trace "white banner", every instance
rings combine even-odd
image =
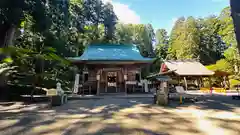
[[[78,93],[79,81],[79,76],[81,75],[77,74],[76,73],[75,79],[74,88],[74,92],[75,94]]]

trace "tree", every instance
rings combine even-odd
[[[117,17],[114,12],[113,10],[113,6],[109,3],[107,3],[104,7],[104,20],[105,34],[105,38],[107,42],[111,41],[112,39],[113,41],[115,37],[114,36],[115,26],[117,22]]]
[[[144,43],[145,45],[146,50],[147,48],[148,57],[153,57],[153,42],[155,39],[155,33],[153,28],[151,24],[147,24],[146,26],[145,24],[145,29],[144,33],[145,31],[144,35],[145,33],[143,40],[145,43]]]
[[[159,57],[163,59],[165,59],[167,57],[167,53],[169,46],[169,38],[166,30],[164,29],[158,29],[156,33],[156,48],[155,52],[158,58]]]
[[[133,25],[129,24],[125,24],[119,23],[116,25],[116,30],[115,35],[116,39],[116,43],[123,44],[129,44],[133,43]]]
[[[173,28],[172,29],[169,40],[169,47],[168,52],[167,59],[177,59],[176,52],[179,48],[180,50],[180,44],[181,46],[180,40],[181,42],[180,37],[182,33],[185,21],[185,18],[184,17],[180,17],[175,23]]]
[[[200,33],[200,62],[206,65],[213,64],[217,61],[223,58],[223,52],[225,51],[226,47],[225,43],[222,41],[221,37],[218,33],[221,25],[219,20],[218,17],[214,16],[210,16],[202,19],[199,19],[198,22]]]
[[[155,34],[153,29],[151,25],[137,24],[122,24],[120,23],[116,25],[116,30],[115,35],[116,39],[116,43],[125,44],[135,44],[139,47],[141,52],[143,56],[147,57],[151,57],[153,54],[153,47],[152,43],[155,37]]]
[[[25,84],[41,87],[51,87],[55,86],[56,82],[61,82],[63,87],[67,86],[71,79],[72,66],[65,62],[64,57],[75,56],[79,56],[87,45],[93,43],[111,42],[114,38],[114,31],[117,20],[116,16],[110,3],[105,4],[100,0],[61,0],[63,1],[55,0],[48,1],[44,0],[33,0],[25,1],[21,0],[17,1],[13,0],[8,1],[4,0],[0,2],[1,7],[0,10],[0,35],[2,35],[0,41],[1,46],[5,45],[5,41],[9,41],[13,48],[9,47],[1,48],[4,50],[17,50],[15,51],[4,51],[5,53],[10,54],[13,60],[12,66],[18,66],[18,72],[14,76],[10,77],[10,81]],[[6,36],[11,27],[14,26],[14,36]],[[36,76],[33,79],[32,76]]]
[[[197,21],[192,17],[188,17],[186,21],[185,28],[184,26],[185,31],[182,36],[184,36],[181,38],[184,38],[181,49],[178,51],[177,52],[177,57],[181,59],[199,59],[199,47],[200,41],[199,30],[197,26],[198,26]]]
[[[224,42],[228,47],[228,48],[224,53],[225,58],[233,65],[234,65],[235,73],[239,73],[239,66],[238,66],[240,61],[239,60],[239,53],[237,47],[237,42],[236,37],[234,32],[234,28],[233,21],[231,17],[230,7],[224,8],[220,15],[219,18],[221,25],[219,32],[219,34]]]
[[[0,47],[3,47],[12,44],[16,28],[20,23],[20,21],[23,17],[24,16],[24,12],[23,12],[28,6],[26,2],[22,0],[14,1],[16,0],[2,0],[0,3],[1,7],[0,8],[0,23]]]
[[[169,57],[171,58],[175,57],[178,59],[199,59],[199,51],[200,39],[198,25],[196,20],[192,17],[188,17],[186,20],[183,18],[179,18],[176,22],[175,26],[173,28],[172,32],[170,36],[170,40]]]
[[[238,44],[238,51],[240,51],[240,14],[239,16],[240,12],[240,2],[237,0],[231,0],[230,2],[232,15],[233,21],[235,28],[236,37]]]

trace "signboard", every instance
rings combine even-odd
[[[117,86],[116,82],[108,82],[108,87],[116,87]]]
[[[46,95],[49,96],[56,96],[58,94],[56,89],[51,89],[47,91]]]

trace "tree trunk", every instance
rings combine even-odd
[[[9,32],[9,30],[11,26],[9,24],[5,23],[4,23],[0,25],[0,47],[4,47],[5,45],[5,40],[7,36],[6,37],[8,30]]]
[[[231,0],[230,2],[231,6],[232,16],[235,29],[236,37],[238,44],[238,48],[240,53],[240,1],[238,0]]]
[[[5,37],[4,46],[7,46],[5,47],[12,45],[13,45],[14,38],[16,30],[16,26],[12,25],[8,31],[7,32]]]
[[[2,24],[0,27],[0,48],[5,47],[6,47],[13,44],[14,37],[16,29],[17,28],[13,25],[11,26],[7,24]],[[8,93],[6,92],[5,92],[7,88],[6,89],[8,78],[3,74],[4,75],[0,75],[0,86],[1,90],[3,93],[2,92],[3,97]],[[4,59],[9,54],[0,54],[0,61]]]

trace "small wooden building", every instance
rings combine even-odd
[[[211,81],[210,77],[214,75],[214,72],[213,72],[209,70],[203,65],[199,62],[192,60],[178,60],[174,61],[170,60],[168,61],[164,61],[161,66],[160,73],[162,75],[166,75],[170,76],[173,80],[177,80],[179,85],[182,80],[183,80],[185,89],[188,90],[188,81],[193,81],[197,82],[198,87],[200,88],[203,83],[202,77],[203,78],[208,78],[211,85]]]
[[[153,58],[146,58],[141,55],[139,50],[136,45],[129,45],[107,44],[96,44],[92,45],[89,45],[85,50],[83,54],[79,57],[69,58],[70,61],[76,65],[81,69],[78,74],[80,74],[79,89],[80,92],[84,92],[86,89],[91,93],[96,93],[97,95],[107,93],[127,93],[130,88],[132,89],[137,88],[141,80],[141,69],[145,66],[153,62]]]

